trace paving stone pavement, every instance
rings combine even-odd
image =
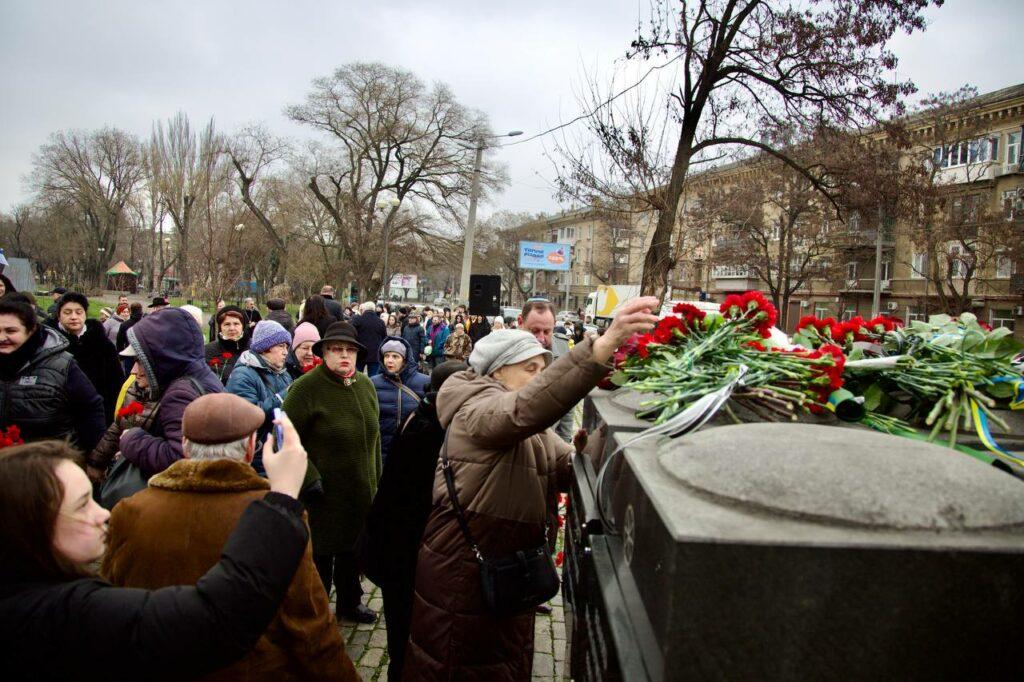
[[[387,681],[388,659],[386,644],[386,624],[383,613],[380,589],[368,581],[363,580],[364,603],[380,614],[377,623],[368,625],[341,621],[340,626],[348,654],[364,682]],[[549,615],[536,614],[533,674],[532,679],[538,681],[550,681],[568,679],[565,662],[566,648],[566,636],[561,593],[549,603],[553,612]]]

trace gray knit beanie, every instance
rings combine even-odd
[[[474,347],[469,359],[470,366],[480,375],[489,375],[504,366],[519,363],[541,354],[545,355],[545,363],[551,363],[551,352],[543,347],[533,335],[523,330],[502,329],[494,331],[480,339]]]

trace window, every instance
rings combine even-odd
[[[858,277],[858,266],[857,262],[849,262],[846,266],[846,275],[848,280],[856,280]]]
[[[911,268],[911,279],[924,279],[928,273],[928,260],[926,252],[915,252],[912,257]]]
[[[1021,135],[1021,131],[1015,131],[1007,134],[1006,155],[1006,164],[1018,164],[1020,161]]]
[[[857,315],[856,308],[846,308],[841,315],[841,321],[849,321],[853,317]]]
[[[740,278],[748,276],[748,271],[746,267],[740,266],[735,266],[723,265],[721,266],[714,266],[713,271],[713,277],[718,278]]]
[[[936,165],[945,168],[949,168],[968,164],[992,161],[997,159],[998,145],[998,138],[983,138],[957,143],[941,148],[936,148],[933,153],[933,160]]]
[[[1002,194],[1003,213],[1006,220],[1011,221],[1019,216],[1024,215],[1024,188],[1005,190]]]
[[[824,303],[816,302],[814,305],[814,315],[821,319],[825,318],[829,316],[830,308]]]
[[[950,276],[954,278],[962,278],[967,275],[969,256],[960,244],[951,244],[948,249]]]
[[[892,270],[890,261],[883,261],[882,263],[880,279],[884,282],[892,279]]]
[[[850,232],[855,232],[860,231],[861,227],[861,220],[860,215],[858,211],[854,211],[849,214],[848,219],[848,224]]]
[[[1015,319],[1013,309],[991,309],[990,314],[990,325],[994,328],[1005,327],[1012,331],[1015,331]]]
[[[614,253],[614,261],[616,265],[624,265],[628,264],[629,257],[628,253]]]
[[[915,321],[927,321],[927,312],[923,307],[917,306],[907,306],[906,322],[908,323]]]
[[[1009,279],[1014,273],[1014,266],[1013,259],[1006,255],[996,255],[995,277],[998,279]]]

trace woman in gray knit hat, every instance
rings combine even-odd
[[[447,456],[465,518],[484,559],[503,558],[544,544],[546,520],[557,504],[557,493],[568,489],[571,446],[549,429],[609,371],[612,352],[633,333],[648,331],[657,321],[658,298],[646,297],[626,302],[604,335],[595,341],[586,340],[551,364],[551,354],[530,333],[520,330],[496,330],[479,340],[468,360],[472,369],[450,376],[437,396],[437,415],[447,431]],[[416,592],[405,671],[428,671],[431,679],[530,679],[533,652],[534,610],[506,616],[493,615],[485,606],[477,559],[461,531],[442,476],[435,477],[432,511],[423,536],[416,569]],[[586,434],[580,433],[575,443],[581,450]]]

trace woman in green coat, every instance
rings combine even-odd
[[[356,370],[356,362],[367,350],[358,342],[354,327],[349,322],[336,322],[328,328],[323,338],[313,346],[313,352],[325,362],[292,383],[283,407],[296,429],[309,455],[310,471],[315,467],[321,477],[323,495],[308,502],[314,562],[329,595],[332,582],[337,591],[337,616],[357,622],[373,623],[377,614],[361,603],[362,590],[353,549],[375,493],[382,469],[381,446],[376,392],[370,379]]]

